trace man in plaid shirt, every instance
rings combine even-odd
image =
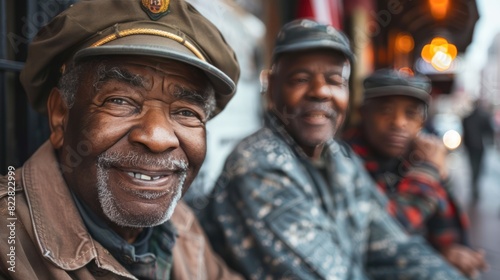
[[[484,253],[475,251],[467,247],[466,233],[467,219],[449,192],[446,164],[446,149],[437,137],[420,133],[426,118],[431,86],[427,78],[423,76],[411,76],[392,70],[383,69],[376,72],[364,81],[365,90],[361,113],[361,124],[345,133],[344,138],[363,160],[366,169],[377,183],[379,189],[389,197],[388,210],[403,226],[411,234],[420,234],[453,265],[469,276],[473,276],[486,267]]]

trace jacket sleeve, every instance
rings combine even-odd
[[[172,274],[174,279],[185,279],[230,280],[228,279],[237,280],[244,278],[229,269],[220,256],[214,253],[211,247],[207,237],[204,232],[191,209],[181,201],[178,205],[172,217],[172,221],[178,230],[179,235],[173,250],[174,261]]]
[[[364,218],[368,220],[368,228],[353,232],[351,236],[343,236],[336,227],[341,226],[326,213],[319,204],[312,202],[307,192],[310,186],[299,187],[286,176],[278,172],[272,173],[255,172],[242,177],[237,177],[228,182],[227,193],[220,193],[224,198],[227,194],[226,201],[233,201],[228,205],[224,205],[225,213],[217,218],[226,230],[225,240],[230,246],[232,257],[239,259],[240,268],[248,278],[261,279],[271,275],[275,278],[318,279],[363,279],[364,275],[358,275],[364,270],[374,279],[434,279],[435,275],[442,275],[444,279],[463,279],[457,271],[451,267],[420,239],[409,238],[395,221],[385,210],[383,203],[384,199],[372,185],[373,197],[369,207],[369,214]],[[355,240],[366,233],[368,237],[366,251],[361,254],[365,258],[358,261],[356,252],[349,251],[342,240],[349,238]]]
[[[354,166],[355,173],[353,181],[358,182],[355,187],[369,193],[370,200],[369,223],[368,230],[369,234],[365,254],[365,269],[370,278],[378,280],[405,279],[421,280],[438,278],[445,280],[466,280],[456,269],[452,267],[445,261],[431,248],[427,244],[421,237],[411,237],[407,235],[396,221],[387,211],[387,203],[391,202],[376,188],[375,184],[363,166],[361,159],[352,153],[350,153],[350,159]]]
[[[421,232],[426,223],[436,211],[442,211],[449,207],[446,191],[442,185],[437,170],[430,164],[423,163],[411,167],[409,171],[401,178],[395,187],[395,191],[386,193],[389,199],[387,207],[390,214],[398,220],[406,231],[410,233],[416,233]]]
[[[23,189],[20,185],[21,179],[21,169],[16,170],[16,179],[15,196],[11,195],[11,185],[8,185],[7,176],[0,176],[0,216],[2,229],[0,231],[0,279],[39,279],[41,275],[49,275],[49,271],[46,267],[46,263],[37,258],[39,254],[35,243],[32,238],[34,234],[31,224],[28,205],[23,193]],[[7,227],[12,223],[12,228]]]
[[[237,259],[237,265],[247,278],[256,279],[264,279],[269,275],[276,279],[286,278],[301,279],[350,279],[348,268],[353,270],[362,271],[361,262],[354,262],[350,256],[344,252],[333,221],[322,208],[318,201],[314,201],[310,192],[314,191],[311,185],[301,185],[279,170],[267,170],[257,169],[243,175],[221,180],[229,180],[218,184],[225,185],[224,190],[215,197],[216,218],[224,231],[225,244],[231,258]]]
[[[366,254],[366,270],[372,279],[388,280],[393,279],[413,279],[417,280],[434,279],[439,275],[439,279],[462,279],[466,280],[456,269],[452,267],[445,261],[432,249],[431,249],[421,237],[412,237],[405,235],[399,226],[385,210],[385,208],[382,204],[374,203],[371,213],[372,219],[370,226],[370,237]],[[375,202],[381,200],[376,199]]]

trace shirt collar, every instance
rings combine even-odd
[[[149,227],[143,229],[135,242],[131,244],[127,242],[106,224],[104,220],[93,212],[87,205],[78,198],[74,192],[71,192],[73,198],[83,220],[83,221],[91,236],[102,245],[125,267],[130,271],[129,267],[136,263],[154,263],[155,259],[154,254],[149,253],[149,241],[152,235],[153,229]]]

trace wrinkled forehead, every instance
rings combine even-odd
[[[98,57],[81,63],[87,66],[85,70],[98,81],[105,80],[111,78],[120,80],[120,78],[134,78],[138,81],[145,87],[150,86],[154,76],[160,76],[166,78],[173,78],[184,81],[184,84],[189,87],[204,88],[210,84],[208,78],[203,71],[195,67],[185,63],[174,60],[153,57],[135,56],[110,56],[106,57]]]

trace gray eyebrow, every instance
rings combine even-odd
[[[186,100],[203,108],[208,118],[213,111],[215,106],[215,102],[214,91],[212,87],[209,87],[202,92],[186,88],[179,85],[174,85],[172,93],[174,97],[179,99]]]
[[[128,84],[134,87],[146,88],[146,80],[139,75],[130,73],[128,70],[115,66],[107,69],[105,64],[100,64],[97,69],[96,81],[94,84],[94,89],[99,90],[100,85],[110,80],[114,80]]]
[[[97,92],[103,84],[111,80],[116,80],[130,85],[134,87],[138,87],[146,89],[148,82],[145,78],[137,74],[133,74],[126,69],[116,66],[107,69],[105,64],[101,63],[97,68],[97,72],[94,87]],[[216,104],[214,88],[210,85],[209,85],[202,91],[190,89],[179,85],[173,85],[172,94],[176,98],[188,101],[199,106],[204,110],[208,119],[214,110]]]

